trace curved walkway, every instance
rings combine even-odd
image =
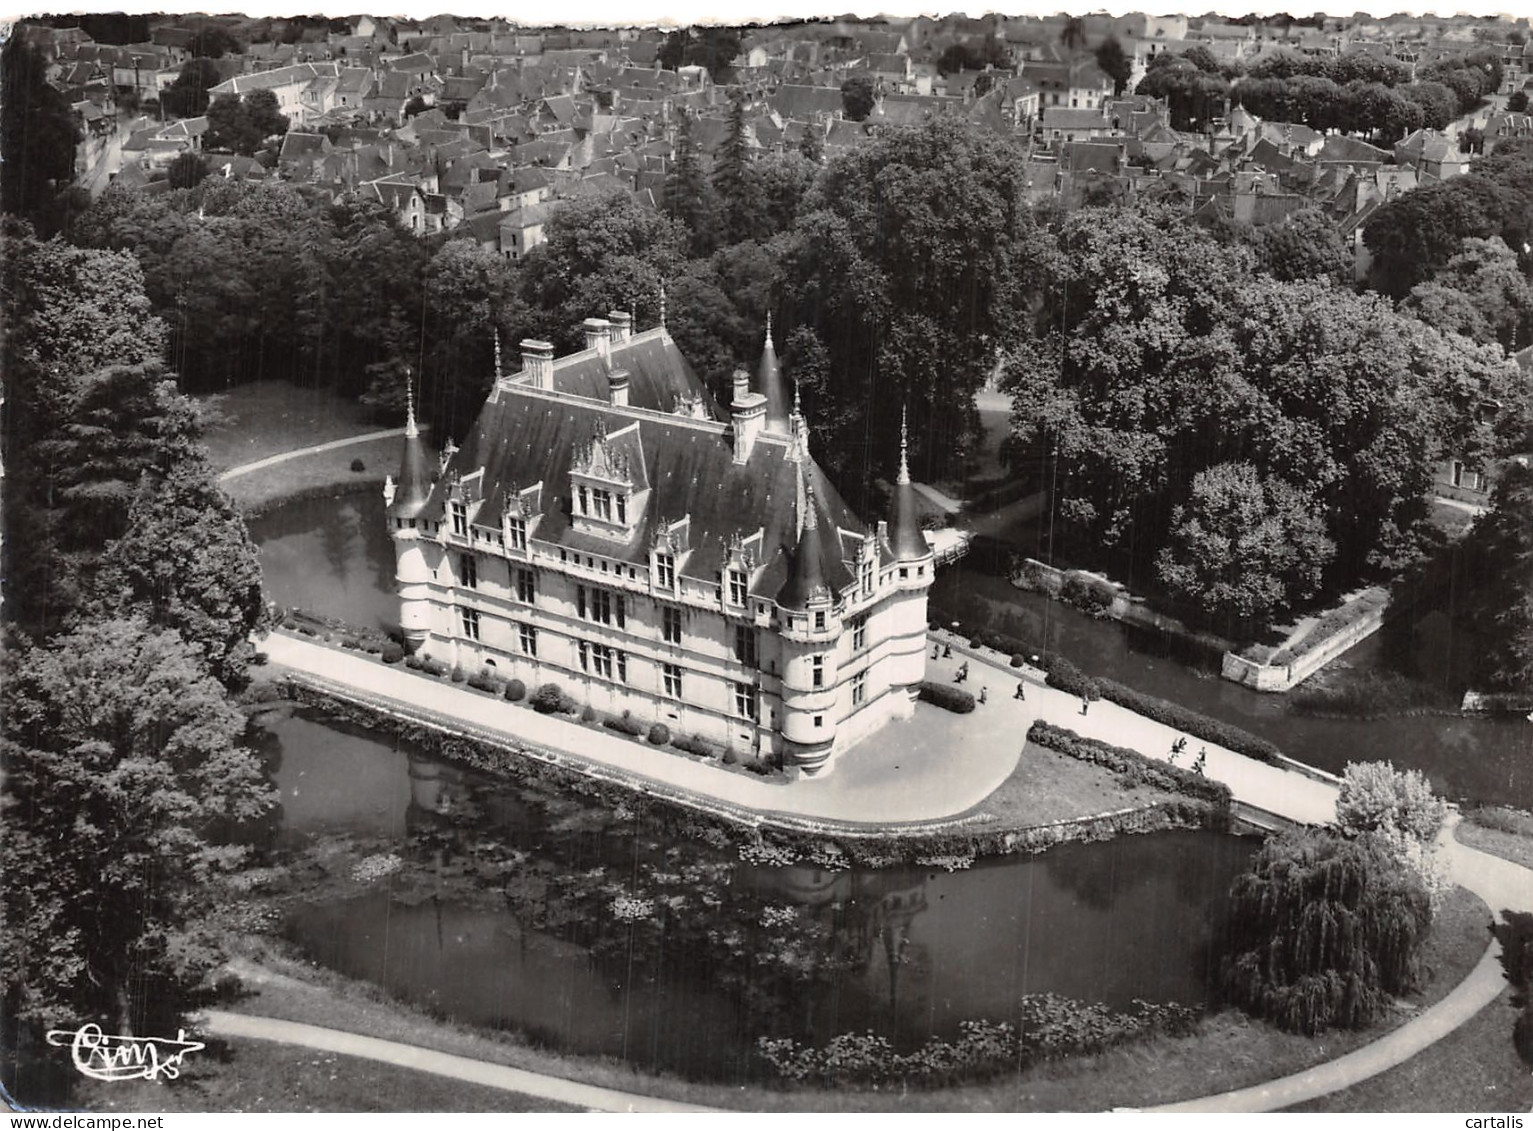
[[[1145,1110],[1172,1112],[1256,1112],[1273,1111],[1340,1091],[1405,1062],[1470,1020],[1499,996],[1507,983],[1499,960],[1500,944],[1494,940],[1470,974],[1444,998],[1378,1040],[1337,1059],[1291,1075],[1251,1087]],[[1453,812],[1439,837],[1439,847],[1450,878],[1483,899],[1496,917],[1503,910],[1533,910],[1533,871],[1459,843],[1452,834],[1460,816]]]
[[[222,482],[284,462],[357,444],[395,437],[402,437],[406,429],[400,428],[378,431],[313,445],[278,454],[231,468],[220,474],[218,481]]]
[[[204,1012],[199,1029],[216,1036],[273,1041],[333,1053],[372,1060],[582,1108],[606,1112],[701,1112],[713,1109],[593,1086],[401,1043],[323,1027],[271,1018],[211,1010]]]

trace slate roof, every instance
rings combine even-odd
[[[798,542],[798,487],[800,470],[815,507],[820,537],[819,573],[830,587],[845,589],[853,577],[842,557],[842,529],[860,535],[865,530],[812,460],[795,463],[789,439],[765,433],[759,435],[745,464],[734,463],[732,436],[723,424],[653,414],[610,405],[603,386],[600,399],[547,393],[512,383],[496,389],[422,510],[428,518],[444,517],[450,480],[485,469],[478,496],[493,515],[510,492],[543,483],[541,519],[534,536],[538,541],[637,565],[647,565],[651,537],[660,524],[689,519],[686,553],[678,563],[678,574],[714,584],[727,559],[729,539],[764,533],[752,593],[774,599],[787,581],[789,557]],[[571,524],[570,471],[573,460],[601,432],[619,442],[631,459],[637,458],[650,490],[630,540],[621,542],[576,531]],[[661,337],[673,349],[663,331],[651,331],[643,337]],[[569,366],[560,358],[555,371]]]

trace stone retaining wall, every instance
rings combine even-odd
[[[1387,606],[1381,606],[1365,614],[1329,637],[1316,647],[1301,653],[1291,662],[1278,665],[1258,663],[1229,651],[1223,656],[1221,675],[1226,679],[1263,692],[1286,692],[1378,630],[1382,624]]]

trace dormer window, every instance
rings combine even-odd
[[[867,595],[872,595],[874,588],[874,565],[872,557],[868,555],[860,562],[860,581],[863,592]]]
[[[592,489],[590,493],[591,497],[591,512],[592,516],[607,522],[612,521],[612,493],[603,489]]]
[[[461,501],[453,501],[450,505],[452,526],[452,531],[455,536],[465,536],[467,532],[467,511],[466,504]]]
[[[656,553],[655,558],[655,583],[658,587],[669,590],[673,589],[675,585],[675,559],[673,555],[665,553]]]
[[[814,627],[817,632],[826,630],[826,614],[822,611],[817,611],[814,615]]]
[[[526,551],[527,546],[527,530],[526,519],[519,517],[510,518],[508,523],[509,547],[514,550]]]
[[[737,606],[746,606],[748,598],[748,579],[746,573],[742,570],[731,568],[728,575],[730,604]]]

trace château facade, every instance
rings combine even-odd
[[[927,597],[936,561],[920,528],[903,449],[890,519],[869,529],[855,517],[811,457],[804,416],[788,401],[769,326],[755,384],[738,370],[728,410],[718,405],[662,325],[635,334],[629,313],[586,320],[586,349],[557,360],[547,342],[523,341],[520,371],[497,380],[465,444],[431,460],[410,412],[399,480],[385,484],[388,524],[396,549],[401,625],[410,647],[472,673],[483,668],[533,687],[550,682],[596,709],[620,712],[813,773],[840,750],[890,720],[910,715],[925,669]]]

